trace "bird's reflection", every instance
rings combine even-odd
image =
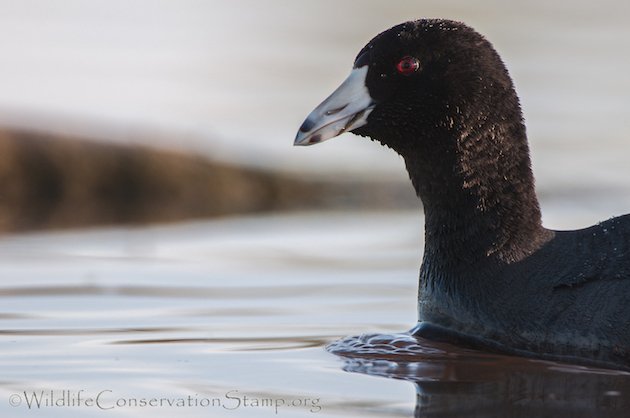
[[[417,391],[415,417],[601,417],[630,417],[630,372],[597,369],[558,363],[485,353],[421,339],[407,334],[388,335],[365,335],[358,337],[350,337],[331,344],[327,349],[345,359],[344,370],[348,371],[409,381],[414,383]]]

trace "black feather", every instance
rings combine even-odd
[[[420,275],[418,334],[482,348],[535,357],[617,368],[630,369],[630,216],[615,218],[587,229],[575,231],[551,231],[543,227],[532,174],[526,133],[518,98],[507,70],[496,51],[484,37],[462,23],[442,20],[421,20],[398,25],[378,35],[359,53],[357,66],[368,65],[366,85],[376,105],[364,125],[353,132],[377,140],[393,149],[403,157],[412,182],[425,209],[425,249]],[[414,56],[422,65],[412,76],[397,75],[395,65],[403,56]]]

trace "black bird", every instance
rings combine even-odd
[[[493,351],[609,368],[630,370],[630,215],[616,217],[586,229],[571,231],[553,231],[543,227],[532,174],[526,131],[517,94],[507,70],[495,49],[483,36],[461,22],[429,19],[402,23],[376,36],[359,52],[349,78],[307,117],[295,138],[295,145],[313,145],[348,131],[377,140],[403,156],[411,181],[423,204],[425,216],[425,245],[419,284],[419,322],[414,331],[419,336]]]

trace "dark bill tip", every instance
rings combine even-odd
[[[299,130],[301,132],[305,132],[303,133],[309,132],[312,130],[315,125],[315,122],[309,119],[306,119],[300,127]]]
[[[347,79],[326,99],[309,114],[300,127],[294,141],[294,145],[311,145],[319,143],[366,124],[368,115],[374,107],[374,103],[365,84],[368,68],[365,66],[358,69],[353,69]]]

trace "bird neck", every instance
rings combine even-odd
[[[521,260],[539,248],[552,237],[552,233],[542,227],[540,208],[536,197],[525,130],[519,111],[518,117],[499,118],[498,122],[480,121],[460,123],[448,123],[428,134],[433,136],[431,140],[404,141],[408,143],[425,144],[401,151],[418,196],[422,199],[425,216],[425,261],[440,269],[455,265],[465,267],[492,259],[500,263],[511,263]]]

